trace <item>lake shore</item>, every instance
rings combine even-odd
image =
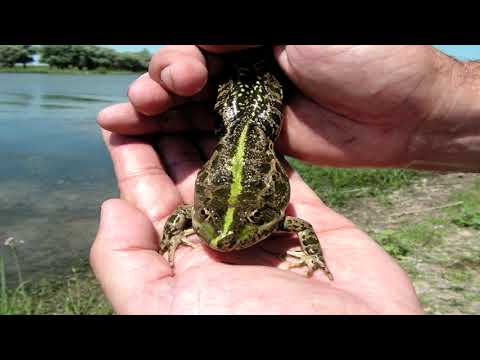
[[[0,73],[16,73],[39,74],[50,74],[73,75],[99,75],[97,74],[106,75],[132,75],[141,74],[141,72],[134,72],[126,70],[113,70],[102,68],[91,70],[80,70],[76,68],[62,69],[56,68],[52,68],[48,66],[30,66],[24,67],[20,66],[16,66],[12,68],[6,67],[0,67]]]
[[[326,203],[355,222],[384,248],[407,273],[412,281],[426,314],[479,314],[479,261],[477,240],[480,228],[472,214],[479,214],[480,180],[473,174],[443,174],[415,173],[406,177],[390,170],[380,171],[331,169],[327,170],[293,161],[292,165],[307,179],[322,179],[324,183],[342,177],[349,180],[328,192],[313,181],[307,181],[316,192],[322,194]],[[4,259],[0,257],[0,314],[69,314],[110,315],[114,313],[90,267],[87,257],[77,258],[68,268],[56,269],[55,273],[38,274],[35,279],[17,287],[6,287],[5,273],[1,270]],[[348,192],[349,198],[337,195]],[[353,189],[366,189],[360,192],[352,192]],[[454,206],[441,206],[446,203]],[[22,276],[18,274],[19,283]],[[394,216],[395,221],[389,221]]]

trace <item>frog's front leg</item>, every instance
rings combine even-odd
[[[167,220],[164,227],[162,238],[160,241],[159,252],[163,254],[168,251],[168,262],[173,268],[174,262],[174,255],[176,250],[181,243],[194,247],[197,247],[188,241],[186,237],[195,233],[192,227],[192,215],[193,205],[179,206],[171,216]]]
[[[288,216],[286,216],[279,230],[283,231],[294,232],[298,234],[299,240],[303,251],[288,251],[286,254],[299,258],[300,262],[293,264],[289,264],[287,268],[291,268],[306,265],[308,269],[307,276],[311,276],[314,271],[320,268],[330,280],[333,281],[333,277],[326,264],[323,255],[319,239],[316,235],[311,224],[302,219]]]

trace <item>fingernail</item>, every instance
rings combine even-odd
[[[160,77],[161,81],[169,86],[171,86],[173,82],[172,79],[170,66],[168,66],[162,70],[160,74]]]

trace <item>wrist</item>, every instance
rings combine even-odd
[[[480,171],[480,62],[461,62],[435,50],[435,73],[431,92],[432,96],[430,104],[431,110],[412,137],[409,148],[409,162],[406,168],[432,170],[476,172]]]

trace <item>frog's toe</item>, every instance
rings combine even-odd
[[[319,257],[314,255],[315,256],[309,255],[305,255],[305,263],[308,269],[307,272],[307,277],[311,277],[313,274],[317,269],[321,269],[330,281],[333,281],[333,276],[332,274],[326,265],[325,261]]]
[[[290,269],[305,266],[307,267],[306,277],[311,277],[316,270],[321,269],[325,274],[330,281],[333,281],[333,276],[330,271],[326,265],[325,261],[318,256],[306,254],[301,251],[287,251],[287,254],[293,257],[300,259],[300,260],[295,262],[289,261],[286,266],[287,269]]]
[[[194,249],[199,249],[200,247],[200,245],[192,242],[188,240],[185,238],[182,239],[182,244],[184,244]]]

